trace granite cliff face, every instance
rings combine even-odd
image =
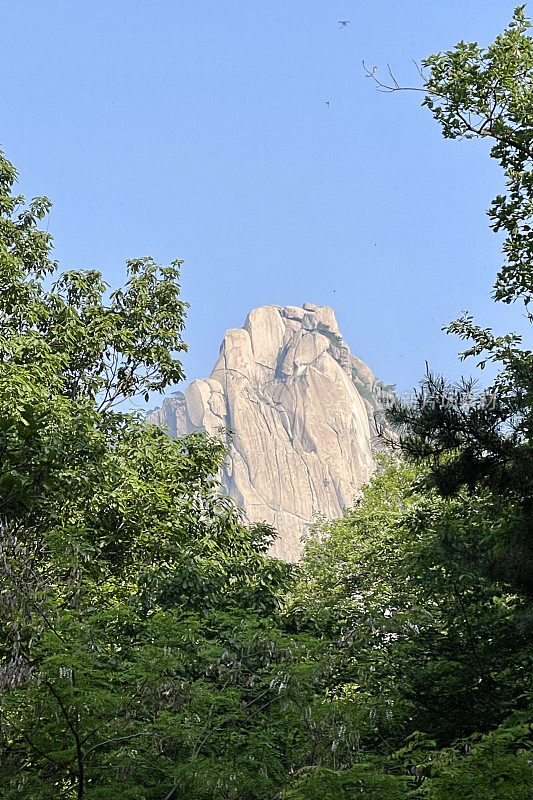
[[[372,472],[374,464],[372,442],[375,431],[374,413],[378,405],[379,385],[368,366],[351,354],[341,335],[332,309],[306,303],[301,307],[264,306],[251,311],[242,328],[228,330],[210,378],[192,381],[185,391],[165,400],[162,407],[148,415],[149,422],[167,426],[171,435],[178,436],[200,429],[215,435],[222,426],[233,432],[222,480],[227,492],[245,512],[250,522],[266,521],[278,530],[280,537],[272,547],[272,554],[290,561],[297,560],[301,552],[301,536],[317,516],[329,518],[340,516],[344,508],[351,505]]]

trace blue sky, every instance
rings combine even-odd
[[[501,242],[489,229],[485,210],[502,185],[499,168],[489,160],[486,142],[446,142],[416,93],[380,94],[363,74],[362,59],[382,73],[389,62],[402,84],[418,81],[413,62],[465,39],[489,43],[507,24],[516,3],[499,0],[418,0],[391,2],[351,0],[154,0],[93,0],[87,2],[29,0],[3,5],[2,90],[0,144],[20,172],[20,190],[29,195],[46,194],[55,202],[48,224],[63,268],[99,268],[113,287],[123,281],[125,259],[150,254],[161,262],[184,258],[182,297],[190,303],[186,336],[190,349],[184,360],[188,380],[207,375],[212,369],[225,328],[241,326],[249,309],[264,304],[300,304],[306,301],[331,305],[353,353],[366,360],[379,377],[406,391],[418,382],[426,362],[454,378],[462,371],[456,355],[461,343],[439,330],[465,307],[481,322],[503,330],[520,327],[520,310],[497,306],[490,299],[490,290],[500,259]]]

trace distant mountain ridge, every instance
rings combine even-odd
[[[376,428],[375,416],[391,389],[378,382],[369,367],[351,353],[339,330],[333,309],[304,302],[303,307],[270,305],[254,309],[248,315],[243,327],[227,331],[220,349],[220,355],[209,378],[195,380],[184,391],[164,400],[162,407],[148,414],[148,422],[168,427],[170,435],[177,437],[201,429],[219,435],[220,428],[230,429],[227,463],[222,474],[222,482],[227,492],[244,511],[249,522],[266,521],[278,530],[280,537],[272,546],[272,554],[290,561],[296,561],[302,552],[301,537],[316,518],[340,517],[344,508],[352,504],[373,472]]]

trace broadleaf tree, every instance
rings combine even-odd
[[[520,588],[533,592],[533,352],[516,333],[495,334],[491,328],[477,324],[468,312],[445,328],[470,343],[461,358],[476,357],[481,368],[492,361],[500,370],[492,385],[480,397],[471,381],[452,384],[438,375],[428,372],[413,405],[395,403],[388,419],[397,426],[403,451],[419,461],[431,464],[433,484],[444,494],[452,494],[464,487],[483,485],[516,503],[523,513],[522,527],[517,529],[516,547],[520,554],[508,577]],[[520,303],[529,323],[533,323],[531,304],[533,293],[533,41],[524,5],[517,8],[507,29],[487,47],[461,41],[454,49],[429,56],[422,64],[423,86],[414,90],[424,93],[423,104],[431,111],[447,139],[486,139],[491,145],[490,156],[502,166],[507,192],[497,195],[488,211],[492,229],[504,235],[503,250],[504,260],[494,283],[493,299],[507,304]],[[398,81],[381,82],[370,72],[381,88],[391,91],[403,90]]]

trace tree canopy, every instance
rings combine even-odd
[[[7,800],[108,800],[237,800],[356,800],[527,800],[531,797],[533,745],[531,354],[513,333],[498,337],[466,316],[449,327],[473,343],[467,354],[499,362],[503,369],[483,402],[471,403],[473,387],[466,383],[451,390],[444,379],[429,375],[414,408],[396,405],[390,417],[400,428],[400,450],[381,458],[373,481],[341,519],[315,525],[301,564],[293,567],[266,555],[273,529],[243,524],[241,512],[221,492],[217,477],[225,455],[221,442],[200,432],[175,440],[118,404],[162,390],[181,378],[185,307],[178,284],[180,261],[163,268],[147,257],[128,262],[124,288],[111,291],[97,270],[61,272],[52,257],[52,239],[39,226],[51,206],[44,197],[28,204],[13,192],[16,170],[0,155],[0,795]],[[505,231],[505,262],[495,282],[495,300],[523,303],[531,321],[531,96],[533,48],[523,7],[490,48],[465,43],[426,60],[425,101],[448,138],[489,137],[507,178],[508,194],[497,198],[489,211],[494,229]]]
[[[391,410],[390,419],[400,430],[402,450],[414,459],[430,465],[432,482],[444,495],[451,495],[466,486],[472,489],[481,485],[514,502],[522,511],[522,525],[516,528],[516,559],[507,576],[520,588],[533,593],[533,353],[514,332],[497,335],[491,329],[477,324],[467,312],[445,328],[470,343],[461,358],[476,357],[482,370],[490,360],[501,368],[493,384],[480,396],[470,380],[455,385],[429,372],[413,405],[397,403]],[[517,8],[507,29],[486,49],[475,43],[460,42],[454,49],[425,59],[424,105],[428,107],[448,139],[485,138],[491,142],[490,156],[503,168],[507,192],[496,197],[488,210],[493,231],[504,233],[503,251],[504,261],[494,284],[493,297],[498,302],[522,304],[529,323],[533,323],[530,306],[533,289],[533,41],[529,34],[530,24],[523,5]],[[396,82],[387,88],[394,91],[402,89]]]

